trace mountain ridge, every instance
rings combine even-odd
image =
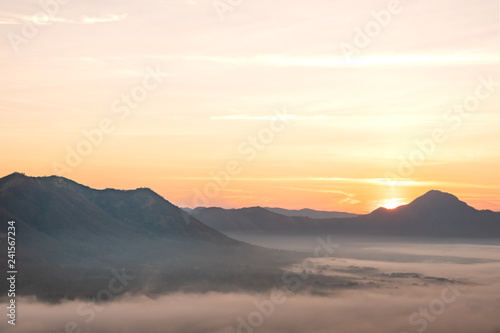
[[[202,234],[222,240],[228,240],[227,236],[222,235],[218,232],[212,230],[174,205],[164,198],[148,188],[140,188],[132,190],[104,189],[94,189],[65,178],[55,176],[39,177],[28,177],[17,172],[0,179],[0,199],[3,195],[3,203],[0,207],[5,211],[9,212],[18,220],[24,221],[28,219],[33,226],[41,217],[28,210],[24,210],[17,206],[9,206],[13,201],[29,203],[36,203],[38,212],[43,214],[50,207],[46,206],[51,203],[57,208],[62,210],[63,215],[69,216],[58,201],[65,201],[69,198],[76,201],[88,211],[92,211],[97,217],[111,221],[119,225],[135,223],[131,219],[142,219],[142,226],[149,227],[149,231],[167,236],[180,236],[190,234],[203,238]],[[149,215],[140,216],[131,212],[135,207],[142,205],[151,210]],[[172,223],[173,219],[164,218],[171,215],[185,223]],[[80,215],[86,215],[78,206],[72,208],[81,211]],[[58,224],[58,227],[64,227],[66,224]],[[154,223],[152,219],[159,219]],[[127,216],[131,214],[136,216]]]
[[[301,258],[299,254],[263,248],[235,240],[208,226],[181,210],[150,189],[122,190],[109,189],[97,190],[62,177],[29,177],[19,173],[0,178],[0,236],[6,237],[7,222],[14,219],[16,228],[16,259],[22,267],[22,274],[18,275],[19,289],[15,292],[21,295],[32,295],[51,301],[57,301],[64,298],[92,297],[108,283],[110,269],[132,271],[136,277],[130,287],[130,292],[145,292],[155,294],[181,290],[206,291],[234,291],[243,289],[259,291],[274,287],[284,267]],[[7,279],[1,279],[0,286],[1,290],[7,290]],[[0,248],[7,253],[7,242],[0,239]],[[1,256],[0,265],[7,265],[7,256]]]
[[[195,214],[201,221],[222,232],[231,234],[240,232],[275,233],[281,229],[284,233],[299,234],[307,233],[322,234],[327,233],[336,234],[425,237],[476,237],[483,238],[500,237],[500,214],[487,210],[478,210],[470,206],[452,194],[436,190],[431,190],[416,198],[408,204],[391,209],[380,207],[368,214],[347,218],[312,219],[305,217],[279,217],[269,214],[263,214],[262,208],[257,209],[251,208],[225,210],[221,208],[217,210],[211,208],[198,210]]]

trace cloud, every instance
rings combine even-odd
[[[16,20],[8,18],[0,18],[0,25],[15,25],[19,23]]]
[[[332,189],[325,189],[311,188],[289,187],[280,187],[280,188],[288,190],[297,191],[303,191],[317,193],[324,193],[339,194],[344,196],[346,197],[339,201],[340,204],[356,204],[360,202],[359,200],[354,199],[356,195],[353,193],[348,193],[344,191],[340,190]]]
[[[331,118],[328,116],[319,116],[321,115],[313,116],[303,116],[287,114],[286,116],[281,116],[283,115],[278,116],[274,115],[275,116],[255,116],[247,114],[243,114],[239,115],[231,115],[217,116],[213,116],[209,119],[216,120],[271,120],[277,117],[281,119],[294,120],[324,120]]]
[[[105,23],[116,22],[125,20],[129,16],[126,14],[112,14],[101,16],[91,17],[93,16],[82,16],[78,19],[73,19],[56,16],[52,16],[43,14],[45,15],[34,15],[30,16],[22,15],[11,15],[11,18],[0,18],[0,25],[4,24],[17,25],[23,25],[27,23],[27,22],[31,22],[37,25],[50,25],[54,23],[64,23],[69,24],[84,25],[100,23]]]
[[[333,332],[354,333],[416,332],[425,326],[424,333],[498,333],[500,328],[498,313],[500,302],[500,283],[497,278],[499,261],[498,247],[457,244],[413,244],[409,248],[407,244],[365,243],[362,253],[384,257],[391,257],[388,261],[344,258],[317,258],[319,266],[328,274],[341,274],[366,285],[375,280],[379,286],[348,289],[340,285],[332,288],[327,296],[316,296],[305,293],[297,294],[286,292],[281,302],[270,304],[271,293],[212,293],[196,294],[176,293],[155,298],[128,295],[100,307],[80,301],[68,301],[55,305],[44,304],[31,298],[18,298],[19,323],[14,327],[1,320],[0,331],[6,333],[62,332],[69,325],[77,325],[75,331],[99,333],[111,332],[188,333],[194,332],[203,333],[272,333],[276,332],[299,333],[329,333]],[[470,281],[456,289],[429,276]],[[337,251],[356,251],[359,256],[360,244],[353,244],[351,249],[345,248],[346,244],[342,244]],[[247,323],[258,320],[261,324],[245,329],[238,326],[243,321]],[[425,322],[420,314],[421,309],[429,309],[431,319]],[[483,258],[487,260],[477,264],[463,259]],[[445,308],[434,311],[430,309],[443,303]],[[416,272],[420,277],[406,276],[407,272]],[[419,320],[419,324],[410,323],[411,316]],[[442,302],[444,294],[449,301]],[[449,258],[442,257],[446,253],[450,253]],[[307,285],[307,279],[301,283]]]
[[[168,55],[149,56],[157,59],[172,60],[178,60],[200,62],[210,62],[224,64],[230,64],[240,66],[268,66],[277,68],[284,67],[304,67],[337,68],[374,67],[383,66],[450,66],[479,64],[496,64],[498,61],[494,54],[466,54],[460,55],[405,53],[407,54],[365,55],[356,57],[351,63],[347,62],[343,56],[319,55],[303,57],[295,55],[291,56],[273,54],[269,54],[250,56],[236,56],[232,57],[215,55],[205,55],[201,56],[195,55],[182,56]]]
[[[334,332],[355,333],[366,332],[379,333],[407,331],[415,333],[420,326],[409,325],[409,316],[439,298],[443,287],[436,287],[425,289],[414,287],[401,291],[397,289],[365,292],[355,291],[340,292],[331,297],[322,297],[306,295],[288,295],[285,303],[272,306],[272,312],[268,317],[260,312],[255,304],[267,304],[271,295],[231,294],[175,294],[154,299],[143,297],[131,298],[105,305],[101,312],[93,311],[90,305],[79,302],[69,302],[58,305],[48,305],[20,299],[22,318],[16,327],[11,327],[3,321],[0,325],[2,332],[30,333],[63,331],[68,322],[74,322],[83,332],[87,330],[94,333],[115,332],[188,333],[192,332],[229,333],[252,332],[238,327],[242,319],[247,323],[254,318],[260,319],[263,324],[255,328],[255,332],[268,333],[276,332],[299,333],[327,333]],[[426,333],[465,333],[476,332],[493,333],[500,325],[497,314],[499,298],[494,294],[500,291],[497,284],[494,289],[487,287],[476,287],[473,293],[464,294],[445,308],[444,312],[428,323]],[[89,313],[81,316],[76,313],[79,308]],[[91,313],[95,313],[95,320],[91,321]]]
[[[104,23],[121,21],[126,19],[128,15],[126,14],[122,14],[120,15],[110,15],[99,17],[92,17],[84,16],[82,20],[83,24],[87,24]]]

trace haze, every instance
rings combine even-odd
[[[302,281],[299,291],[290,292],[289,288],[295,284],[282,284],[283,302],[275,305],[272,312],[253,332],[270,333],[275,332],[308,333],[346,332],[350,333],[369,332],[380,333],[385,332],[468,333],[496,333],[500,331],[500,321],[498,314],[500,285],[497,278],[500,261],[498,245],[412,243],[412,250],[406,245],[396,243],[376,242],[362,246],[346,241],[340,241],[333,257],[313,258],[318,268],[310,273],[337,277],[342,283],[332,289],[324,289],[322,294],[314,293],[317,284],[307,279]],[[246,318],[256,310],[255,302],[264,303],[270,299],[271,292],[253,293],[174,293],[153,298],[140,295],[122,295],[110,303],[95,305],[81,301],[66,301],[53,305],[38,302],[33,298],[22,298],[22,316],[19,327],[11,327],[4,322],[0,322],[0,328],[4,333],[63,332],[67,323],[71,321],[82,332],[104,333],[109,331],[130,332],[145,331],[155,333],[182,332],[251,333],[246,328],[239,328],[239,318]],[[438,311],[426,321],[424,315],[413,315],[433,305]],[[382,252],[394,259],[369,259],[375,252],[380,256]],[[448,301],[441,310],[438,303],[443,296]],[[414,256],[401,257],[401,251]],[[294,271],[293,265],[287,270]],[[414,323],[409,321],[412,314]]]

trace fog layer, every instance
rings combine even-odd
[[[422,244],[404,249],[398,245],[384,246],[371,244],[365,248],[366,254],[383,253],[384,260],[365,259],[358,251],[357,258],[340,257],[310,258],[315,265],[308,264],[306,270],[301,262],[286,268],[290,275],[283,282],[282,289],[263,293],[175,293],[154,298],[144,296],[119,295],[114,301],[104,304],[87,303],[83,301],[68,301],[55,305],[50,305],[27,298],[17,298],[18,319],[16,327],[9,325],[5,319],[0,324],[0,331],[8,333],[65,332],[149,332],[153,333],[184,332],[249,333],[253,332],[328,333],[334,332],[353,333],[363,332],[378,333],[394,332],[477,333],[500,333],[500,283],[498,279],[500,252],[496,246],[464,245],[436,245]],[[308,278],[321,275],[337,277],[343,282],[329,288],[314,286],[322,280]],[[413,255],[412,260],[402,258],[391,260],[386,257],[392,253],[395,259],[400,252]],[[301,288],[292,288],[298,283]]]

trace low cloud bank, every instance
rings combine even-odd
[[[0,333],[107,333],[111,332],[130,333],[142,332],[155,333],[274,333],[278,332],[293,333],[361,333],[365,332],[374,333],[500,333],[500,283],[498,276],[500,265],[497,248],[481,247],[463,248],[460,254],[457,247],[451,249],[433,248],[425,246],[425,257],[409,260],[380,260],[344,258],[317,258],[317,266],[322,269],[315,273],[342,277],[358,283],[352,288],[333,287],[321,296],[311,294],[315,289],[299,293],[276,289],[268,293],[175,293],[154,298],[126,295],[106,304],[86,303],[82,301],[66,301],[56,305],[52,305],[28,298],[17,298],[17,326],[8,325],[6,316],[0,324]],[[482,259],[471,261],[442,256],[443,254]],[[403,252],[402,248],[383,248],[394,255]],[[306,288],[319,280],[305,279],[302,283]],[[7,304],[1,304],[5,314]],[[292,266],[298,273],[303,270]]]
[[[446,300],[454,299],[450,303],[442,301],[443,290],[449,288],[444,284],[440,286],[369,290],[357,290],[343,291],[328,297],[305,295],[282,294],[279,303],[271,302],[271,294],[221,294],[217,293],[199,294],[174,294],[153,299],[144,296],[127,298],[101,306],[80,302],[67,302],[57,305],[50,305],[19,298],[18,321],[15,328],[5,322],[0,323],[0,331],[7,333],[68,332],[91,332],[96,333],[119,332],[181,333],[204,332],[227,333],[241,332],[248,333],[254,332],[327,333],[335,332],[354,333],[362,332],[379,333],[395,332],[464,333],[500,333],[500,284],[485,286],[469,286],[464,290],[458,290],[459,295],[455,298],[452,289],[445,293]],[[408,321],[413,314],[413,325]]]

